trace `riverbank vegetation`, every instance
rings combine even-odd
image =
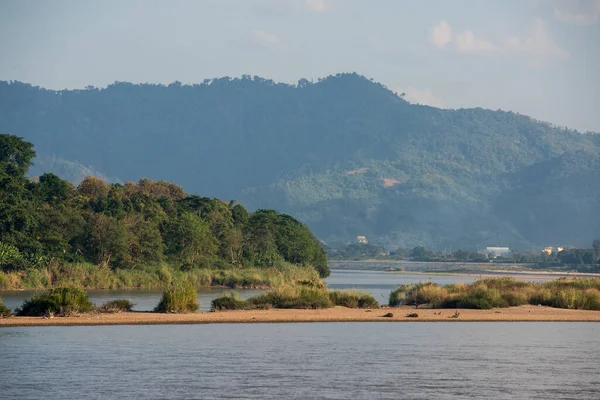
[[[51,316],[67,316],[75,314],[85,313],[94,310],[94,305],[91,303],[85,290],[73,287],[60,287],[54,288],[35,295],[31,298],[25,301],[21,307],[15,310],[17,316],[40,316],[44,315]]]
[[[174,282],[186,281],[191,283],[196,287],[261,288],[271,288],[302,281],[321,282],[320,278],[315,268],[307,268],[290,264],[285,262],[279,262],[271,267],[253,267],[218,269],[212,268],[196,268],[185,270],[165,263],[155,266],[143,266],[133,269],[111,268],[106,265],[100,266],[88,263],[70,263],[52,262],[41,268],[30,268],[20,271],[0,272],[0,290],[43,289],[62,286],[73,286],[85,289],[162,289],[167,288]]]
[[[197,293],[195,287],[188,283],[179,283],[168,289],[164,292],[160,301],[154,310],[154,312],[165,313],[179,313],[196,312],[199,308],[199,303],[197,299]]]
[[[0,318],[7,318],[11,316],[12,314],[12,310],[3,304],[1,297],[0,299]]]
[[[600,310],[600,279],[585,278],[579,279],[561,279],[540,283],[520,281],[510,278],[481,279],[470,284],[455,284],[440,286],[431,282],[426,282],[413,285],[401,285],[392,291],[389,298],[389,306],[395,307],[405,305],[418,307],[425,305],[432,308],[487,309],[502,307],[519,306],[528,304],[570,309]]]
[[[379,308],[379,304],[372,295],[354,290],[340,291],[330,291],[323,287],[319,287],[302,285],[290,286],[275,289],[261,295],[250,298],[246,300],[241,299],[238,294],[234,292],[226,293],[218,298],[213,300],[211,308],[212,311],[234,310],[279,309],[323,309],[337,306],[341,306],[349,308]]]
[[[0,289],[44,288],[70,283],[88,288],[168,287],[169,275],[184,273],[197,277],[198,285],[251,286],[269,286],[273,284],[270,274],[278,270],[278,266],[287,263],[309,270],[315,270],[322,278],[329,275],[325,251],[306,226],[289,216],[272,210],[261,210],[251,213],[236,202],[187,194],[179,185],[144,178],[137,183],[130,182],[109,184],[97,177],[87,177],[77,187],[53,174],[46,174],[31,180],[25,176],[35,155],[33,145],[15,136],[2,134],[0,138]],[[74,274],[78,277],[66,283]]]

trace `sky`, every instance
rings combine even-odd
[[[17,80],[52,89],[104,87],[116,81],[163,83],[198,83],[210,78],[248,74],[290,83],[304,78],[313,80],[342,72],[357,72],[383,84],[398,93],[404,93],[410,102],[445,108],[478,107],[516,111],[554,124],[584,131],[600,132],[600,0],[252,0],[142,1],[136,0],[72,1],[0,0],[0,80]]]

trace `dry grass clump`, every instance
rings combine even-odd
[[[390,293],[389,306],[412,305],[417,308],[421,305],[428,305],[434,308],[439,307],[447,296],[448,292],[446,288],[441,287],[433,282],[424,282],[413,285],[400,285]]]
[[[455,284],[442,287],[430,282],[413,285],[399,285],[390,295],[389,306],[410,305],[428,305],[434,308],[460,308],[487,309],[501,307],[518,306],[528,304],[549,306],[559,308],[595,310],[600,310],[600,279],[589,278],[581,279],[560,279],[543,283],[538,283],[519,281],[513,278],[494,278],[478,280],[470,284]]]

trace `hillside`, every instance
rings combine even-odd
[[[240,200],[252,208],[274,208],[291,214],[308,224],[317,236],[330,244],[343,243],[360,234],[388,247],[421,245],[477,247],[488,245],[506,245],[524,248],[552,243],[586,246],[600,234],[600,177],[598,136],[558,128],[515,113],[477,109],[445,110],[410,104],[381,85],[356,74],[342,74],[312,83],[302,79],[297,85],[282,84],[256,77],[222,78],[188,86],[177,83],[161,85],[117,83],[104,89],[52,91],[17,82],[0,82],[0,131],[24,137],[35,144],[44,172],[53,171],[77,181],[85,168],[115,181],[136,181],[144,177],[174,181],[193,193]]]

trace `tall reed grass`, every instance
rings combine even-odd
[[[162,298],[154,310],[155,312],[166,313],[183,313],[196,312],[199,308],[196,289],[194,286],[188,283],[177,283],[170,288],[163,292]]]
[[[211,311],[236,310],[263,309],[318,309],[329,308],[335,306],[341,306],[351,308],[379,308],[379,304],[374,297],[367,293],[352,290],[346,291],[329,291],[324,287],[319,287],[303,284],[304,285],[288,286],[274,289],[268,292],[258,296],[252,297],[244,301],[234,292],[226,293],[212,301]]]
[[[132,269],[112,269],[107,266],[88,264],[90,263],[68,264],[51,262],[44,268],[32,268],[25,271],[0,272],[0,290],[20,290],[24,289],[35,290],[66,286],[80,287],[86,289],[164,289],[170,287],[173,282],[187,281],[197,288],[204,287],[253,288],[272,288],[295,284],[302,281],[311,282],[318,284],[322,282],[317,272],[312,268],[301,267],[282,262],[277,267],[265,268],[211,269],[194,269],[186,271],[182,271],[165,264],[157,266],[151,266]]]
[[[519,281],[513,278],[494,278],[478,280],[470,284],[457,284],[442,286],[430,282],[411,285],[400,285],[390,293],[389,306],[413,305],[417,307],[421,305],[426,305],[433,308],[463,308],[486,309],[501,307],[518,306],[528,304],[549,306],[559,308],[594,310],[600,310],[600,279],[596,278],[559,279],[542,283]]]

